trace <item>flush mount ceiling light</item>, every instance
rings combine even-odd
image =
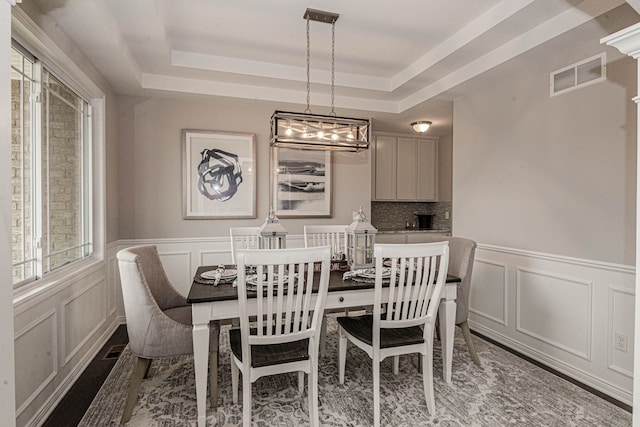
[[[414,131],[418,133],[425,133],[429,129],[433,122],[429,121],[417,121],[412,123],[411,124],[411,125]]]
[[[335,24],[340,14],[307,9],[303,17],[307,22],[306,30],[307,50],[306,70],[307,74],[307,99],[306,108],[303,113],[295,113],[276,110],[271,118],[271,131],[270,146],[277,147],[316,150],[347,151],[358,152],[367,149],[369,145],[370,121],[366,119],[361,119],[336,116],[334,109],[335,75]],[[331,88],[331,110],[329,115],[312,114],[310,107],[310,20],[332,24],[332,39]]]

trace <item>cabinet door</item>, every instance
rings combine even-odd
[[[375,141],[375,189],[374,198],[377,200],[395,200],[396,196],[396,138],[388,136],[376,136]]]
[[[419,145],[415,139],[411,138],[397,138],[397,172],[396,195],[396,200],[402,200],[413,201],[417,199],[417,178],[416,174],[417,156],[417,145]]]
[[[437,178],[438,174],[437,167],[437,147],[435,141],[424,140],[420,140],[417,145],[417,172],[415,175],[417,178],[417,183],[416,200],[427,201],[432,201],[437,199]]]

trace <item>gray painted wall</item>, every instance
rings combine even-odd
[[[632,23],[638,17],[618,15],[614,13],[603,21],[593,22],[579,31],[582,38],[576,38],[564,55],[550,56],[544,45],[488,73],[474,92],[454,102],[453,177],[453,233],[475,239],[481,243],[629,265],[635,265],[636,117],[632,98],[637,93],[635,61],[599,44],[600,38]],[[608,60],[607,81],[596,84],[551,98],[549,94],[549,73],[606,50]]]
[[[227,236],[229,226],[253,226],[262,224],[269,211],[269,146],[270,118],[275,109],[299,111],[300,107],[259,101],[255,102],[225,98],[205,99],[191,97],[182,99],[120,97],[120,136],[118,160],[119,192],[119,238],[170,238]],[[256,133],[257,161],[257,218],[230,220],[182,220],[181,129],[199,129],[251,133]],[[370,215],[371,173],[369,151],[359,153],[333,153],[333,218],[281,219],[290,234],[301,234],[305,223],[351,223],[352,213],[360,206]],[[361,112],[350,112],[341,110],[339,114],[360,116]]]

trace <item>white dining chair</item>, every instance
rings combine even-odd
[[[261,227],[258,226],[254,227],[230,227],[230,239],[232,260],[232,264],[236,264],[236,253],[238,249],[257,249],[259,244],[258,235],[260,228]]]
[[[332,259],[341,259],[346,253],[346,248],[347,236],[346,231],[347,225],[304,225],[304,239],[305,247],[329,246],[332,250]]]
[[[304,373],[308,374],[308,393],[309,419],[312,426],[319,426],[318,389],[318,360],[320,324],[327,296],[330,271],[331,253],[328,247],[312,248],[257,250],[238,250],[237,255],[240,328],[232,328],[229,333],[231,349],[232,387],[233,402],[237,404],[239,372],[242,372],[243,408],[243,426],[251,426],[251,403],[252,385],[259,377],[291,372],[299,372],[299,387],[302,392],[304,381]],[[255,267],[256,274],[246,275],[246,266]],[[257,309],[255,313],[249,313],[248,304]],[[317,292],[313,292],[314,281],[317,285]],[[316,263],[320,263],[319,272],[315,267]]]
[[[339,383],[344,384],[346,357],[348,340],[365,351],[373,361],[374,426],[380,426],[380,364],[385,358],[405,354],[418,353],[422,355],[423,388],[429,414],[435,414],[435,404],[433,384],[433,337],[437,312],[443,287],[446,281],[449,255],[448,242],[420,244],[377,244],[374,249],[375,259],[375,281],[373,314],[350,317],[338,317],[339,331]],[[388,287],[383,287],[383,283],[388,281]],[[383,288],[386,295],[383,299]]]
[[[305,225],[303,229],[305,247],[329,246],[332,251],[332,260],[341,259],[346,258],[346,251],[347,235],[346,231],[347,225]],[[320,343],[320,354],[323,358],[326,353],[326,337],[327,321],[326,316],[323,316]],[[333,310],[330,312],[342,312],[348,315],[348,309],[343,310]]]

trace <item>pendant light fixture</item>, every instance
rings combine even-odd
[[[306,108],[303,113],[288,112],[276,110],[271,118],[271,131],[270,146],[277,147],[316,150],[345,151],[357,152],[367,149],[369,145],[370,120],[344,117],[338,117],[335,112],[334,107],[335,77],[335,24],[340,14],[311,9],[307,9],[303,17],[306,21],[307,61],[306,60],[307,93]],[[312,114],[310,106],[310,20],[332,24],[331,99],[331,110],[329,115]]]

